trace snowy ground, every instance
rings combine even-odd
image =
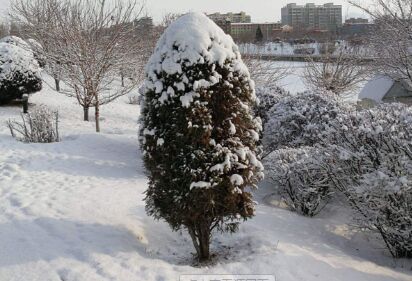
[[[126,97],[102,108],[102,134],[94,134],[94,124],[81,121],[82,111],[75,101],[51,90],[46,86],[42,92],[33,96],[31,102],[36,105],[45,104],[60,110],[63,141],[55,144],[23,144],[12,139],[4,123],[9,118],[19,118],[20,107],[0,106],[0,244],[0,280],[57,281],[130,280],[177,280],[181,274],[274,274],[278,280],[291,281],[343,281],[352,280],[363,281],[412,280],[412,262],[405,260],[394,261],[385,250],[380,240],[358,233],[349,226],[351,214],[342,205],[334,204],[317,218],[305,218],[271,204],[271,188],[263,184],[255,196],[259,204],[255,218],[241,225],[240,232],[232,236],[214,236],[212,250],[219,253],[212,266],[200,268],[192,266],[192,247],[186,233],[173,233],[164,222],[156,222],[145,215],[143,199],[146,183],[137,142],[137,122],[139,106],[126,104]]]
[[[304,71],[306,63],[304,62],[291,62],[280,61],[276,62],[269,62],[275,68],[279,68],[280,73],[286,69],[287,71],[287,75],[279,81],[279,86],[283,87],[290,92],[294,94],[306,91],[308,89],[305,85],[303,77],[304,75]]]

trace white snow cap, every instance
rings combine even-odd
[[[40,68],[37,61],[34,57],[32,52],[15,45],[7,43],[0,43],[0,79],[12,79],[14,72],[18,71],[21,73],[34,75],[40,78]]]
[[[188,13],[177,20],[169,26],[157,44],[155,52],[151,58],[146,69],[150,78],[154,70],[158,73],[164,71],[170,74],[181,73],[181,67],[183,62],[187,60],[186,65],[190,66],[196,63],[203,63],[203,62],[223,64],[227,59],[235,59],[240,58],[239,50],[231,37],[227,34],[203,13]],[[247,67],[243,67],[243,70],[247,71]]]
[[[27,50],[30,50],[30,47],[28,43],[24,40],[19,37],[15,36],[7,36],[0,39],[0,43],[6,43],[10,44],[23,48]]]

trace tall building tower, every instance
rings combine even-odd
[[[295,28],[300,28],[312,30],[325,30],[334,31],[342,26],[342,5],[334,5],[333,3],[329,3],[322,5],[316,5],[312,3],[309,3],[305,5],[298,5],[294,3],[290,3],[283,7],[281,12],[282,14],[282,25],[289,25]]]

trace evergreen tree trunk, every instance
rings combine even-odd
[[[206,261],[210,259],[210,230],[208,225],[201,225],[199,231],[199,246],[200,250],[199,259],[201,262],[204,261]]]
[[[83,106],[84,116],[84,121],[89,121],[89,107],[87,106]]]
[[[197,255],[200,256],[200,249],[198,241],[196,234],[196,232],[194,228],[189,227],[188,230],[192,240],[194,246],[196,250]]]
[[[60,92],[60,80],[56,78],[54,79],[55,81],[55,88],[57,92]]]
[[[193,244],[196,250],[198,258],[200,262],[208,261],[210,258],[210,228],[208,224],[204,223],[200,223],[193,228],[189,228],[189,233],[192,239]]]

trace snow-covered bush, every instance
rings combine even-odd
[[[265,126],[264,132],[263,143],[266,156],[277,149],[288,147],[292,147],[297,148],[303,146],[312,146],[327,138],[329,134],[333,133],[330,126],[331,121],[343,121],[346,113],[351,110],[351,106],[343,102],[340,98],[330,92],[317,93],[306,92],[295,95],[289,95],[273,106],[268,114],[269,118]]]
[[[0,103],[6,103],[14,99],[19,99],[25,94],[30,94],[42,90],[42,82],[40,74],[40,69],[38,63],[35,59],[32,52],[15,45],[6,43],[0,43]]]
[[[31,48],[28,42],[27,42],[21,38],[16,36],[7,36],[0,39],[0,43],[5,43],[20,47],[21,48],[26,50],[27,51],[31,51]]]
[[[58,115],[58,111],[53,111],[44,106],[41,106],[36,108],[31,112],[27,114],[22,114],[22,120],[21,122],[9,120],[7,123],[10,130],[12,136],[17,139],[24,142],[31,143],[48,143],[59,142]]]
[[[277,86],[273,86],[269,87],[256,87],[256,95],[258,99],[254,109],[255,115],[261,118],[263,127],[269,119],[269,113],[272,107],[279,102],[288,95],[291,95],[282,88]]]
[[[216,24],[201,13],[188,13],[170,25],[158,42],[156,49],[147,66],[147,74],[143,94],[140,136],[141,146],[144,153],[144,161],[149,177],[149,186],[146,192],[146,207],[148,214],[167,221],[173,230],[188,229],[200,260],[209,259],[209,245],[212,231],[233,232],[237,230],[238,224],[254,215],[254,202],[249,188],[254,187],[262,177],[263,168],[256,154],[261,127],[260,120],[254,119],[253,108],[255,101],[254,84],[237,48],[230,36],[226,35]]]
[[[321,150],[310,147],[304,147],[300,148],[290,148],[278,150],[270,155],[266,160],[267,164],[266,167],[270,178],[275,185],[278,193],[289,207],[293,210],[305,216],[313,216],[319,213],[327,204],[333,192],[333,185],[327,172],[323,167],[325,161],[328,161]]]
[[[33,39],[27,39],[27,41],[26,41],[19,37],[15,36],[7,36],[0,39],[0,43],[5,43],[17,46],[29,52],[32,52],[35,59],[37,60],[40,67],[44,67],[46,63],[46,59],[43,54],[43,48],[40,43]]]
[[[348,189],[349,200],[362,217],[358,220],[361,226],[369,229],[378,231],[387,245],[391,253],[395,257],[403,257],[412,258],[412,160],[400,155],[399,156],[383,163],[379,169],[361,176],[356,185]],[[395,165],[395,167],[388,167],[388,165]]]
[[[375,108],[363,111],[347,119],[343,128],[339,125],[334,125],[337,129],[334,138],[334,144],[330,148],[331,157],[336,160],[327,165],[328,171],[335,186],[346,195],[351,205],[359,214],[359,221],[362,227],[376,231],[380,234],[394,257],[412,257],[412,121],[412,110],[406,106],[397,104],[382,105]]]

